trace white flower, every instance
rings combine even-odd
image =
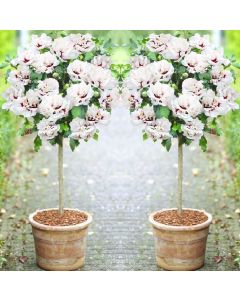
[[[90,107],[89,105],[86,116],[86,121],[90,124],[95,124],[99,123],[104,125],[108,123],[110,119],[110,114],[109,112],[94,105],[91,105]]]
[[[38,50],[46,48],[50,48],[52,41],[51,37],[48,36],[44,33],[39,36],[37,35],[32,35],[31,44],[31,46]]]
[[[20,98],[18,98],[17,103],[16,105],[12,107],[12,110],[15,114],[25,116],[23,117],[28,118],[36,115],[38,111],[38,106],[40,102],[40,100],[36,91],[32,90],[28,90],[26,93],[26,95]]]
[[[28,67],[26,66],[19,66],[17,70],[12,70],[9,74],[8,78],[8,82],[14,86],[22,86],[26,85],[30,83],[30,71]]]
[[[172,110],[175,116],[180,118],[186,121],[190,120],[193,118],[194,118],[202,112],[202,106],[198,99],[198,97],[185,94],[183,94],[176,98],[172,101]]]
[[[155,35],[157,34],[152,34],[149,36],[149,40],[146,44],[146,47],[151,51],[161,53],[165,50],[166,50],[170,41],[172,37],[170,34],[163,34]]]
[[[189,95],[201,97],[203,93],[204,89],[204,87],[201,81],[199,81],[193,78],[187,78],[189,79],[185,79],[182,83],[182,93],[185,94],[189,94]]]
[[[14,66],[20,65],[25,66],[31,66],[34,61],[38,52],[33,50],[33,49],[24,50],[20,49],[19,51],[18,49],[18,54],[16,58],[11,61],[11,64]]]
[[[39,112],[46,118],[50,118],[55,121],[64,117],[68,115],[70,105],[69,101],[65,98],[64,98],[60,95],[55,95],[51,96],[45,96],[39,106]]]
[[[96,129],[95,125],[92,125],[88,123],[84,120],[79,118],[76,118],[72,120],[70,124],[71,132],[72,132],[69,137],[75,140],[81,140],[81,139],[85,140],[89,140],[93,136],[96,131]]]
[[[207,90],[204,94],[201,100],[203,107],[205,115],[211,117],[217,117],[217,116],[226,114],[230,109],[227,104],[224,100],[223,98],[216,96],[213,90]]]
[[[67,73],[69,74],[71,80],[74,81],[87,80],[88,73],[90,66],[90,64],[89,63],[77,60],[74,61],[68,65],[67,69]]]
[[[186,55],[182,62],[183,65],[187,67],[188,71],[191,73],[201,73],[205,72],[207,67],[208,67],[208,63],[206,62],[205,57],[204,55],[193,52],[190,52],[190,53]]]
[[[165,60],[160,60],[162,61],[155,62],[148,65],[151,72],[153,72],[156,79],[157,80],[165,82],[168,82],[171,78],[174,72],[174,68],[172,65],[172,64]]]
[[[48,74],[53,72],[54,69],[59,63],[55,55],[50,52],[45,52],[45,53],[37,55],[37,56],[33,64],[33,66],[35,69],[37,73],[44,73]]]
[[[7,89],[3,95],[3,96],[7,101],[2,105],[2,109],[10,110],[9,109],[15,104],[13,103],[18,103],[20,98],[23,97],[24,89],[20,86],[19,88],[12,86],[11,87]]]
[[[235,102],[237,98],[239,98],[240,95],[233,89],[230,87],[225,87],[222,89],[217,88],[218,94],[218,96],[222,98],[226,101],[227,101],[227,104],[232,110],[239,109],[239,107],[238,103]]]
[[[177,37],[172,36],[170,40],[167,45],[167,48],[162,52],[162,56],[166,59],[171,59],[175,61],[178,61],[182,59],[190,50],[190,46],[187,40],[183,38]]]
[[[90,34],[84,34],[86,35],[78,34],[71,34],[69,37],[71,41],[73,44],[74,49],[78,51],[79,53],[83,53],[92,51],[95,46],[95,42],[92,39],[92,35]]]
[[[79,55],[79,51],[76,50],[73,43],[69,37],[60,37],[62,38],[58,38],[53,41],[51,50],[57,57],[63,61],[74,59],[76,59]]]
[[[82,82],[78,84],[74,84],[67,89],[67,99],[70,101],[71,105],[70,105],[71,107],[75,106],[84,105],[88,105],[90,100],[91,99],[93,95],[93,91],[91,85],[84,83],[86,82]]]
[[[161,140],[165,140],[171,138],[172,136],[170,133],[171,126],[171,122],[167,119],[166,118],[162,118],[157,120],[156,120],[154,124],[147,126],[146,125],[145,131],[149,137],[150,137],[155,141],[159,139]]]
[[[114,90],[108,90],[104,91],[98,101],[99,101],[101,108],[106,109],[110,109],[115,105],[118,103],[119,97],[120,97],[119,92],[117,88],[112,89]]]
[[[97,66],[104,68],[109,68],[112,62],[111,63],[111,58],[109,56],[105,55],[97,55],[99,56],[95,56],[92,60],[91,63]]]
[[[204,125],[201,121],[197,119],[194,119],[192,120],[185,123],[187,124],[181,125],[182,132],[183,130],[183,135],[189,139],[194,140],[198,140],[203,134]]]
[[[232,73],[228,70],[222,69],[222,67],[220,66],[216,66],[212,69],[211,74],[211,78],[212,76],[211,82],[215,85],[219,87],[223,87],[229,85],[233,82],[233,78]]]
[[[49,78],[42,81],[39,81],[37,88],[39,95],[40,98],[47,96],[57,95],[59,92],[59,85],[58,81],[52,78]]]
[[[58,131],[60,130],[60,125],[55,124],[55,122],[49,119],[42,119],[37,125],[38,132],[38,136],[43,140],[50,140],[54,138],[58,135]]]
[[[136,69],[140,67],[145,66],[150,63],[149,59],[145,56],[141,55],[137,55],[133,57],[132,57],[130,61],[130,63],[133,69]]]
[[[175,98],[174,91],[173,87],[172,89],[168,84],[163,84],[159,82],[155,82],[157,83],[150,85],[150,87],[147,93],[148,93],[148,95],[151,99],[153,105],[171,106],[171,101]]]
[[[223,49],[213,49],[207,48],[206,50],[201,53],[204,54],[204,55],[206,59],[209,64],[214,66],[217,65],[226,64],[227,62],[227,61],[224,57]]]
[[[89,70],[88,81],[90,83],[94,86],[103,90],[107,89],[111,89],[115,87],[116,85],[116,81],[113,77],[110,70],[104,69],[100,67],[94,66],[92,65],[91,69]]]
[[[143,123],[149,125],[150,125],[154,124],[155,120],[155,113],[153,107],[149,105],[147,105],[142,108],[138,109],[131,113],[131,117],[133,124],[138,125]]]
[[[196,48],[202,50],[207,49],[205,48],[209,47],[209,35],[200,36],[197,32],[196,34],[191,37],[190,36],[189,42],[190,46],[194,48]]]
[[[130,89],[141,89],[141,88],[149,86],[153,81],[154,79],[154,74],[150,68],[147,67],[151,65],[148,65],[144,67],[140,67],[137,69],[131,70],[128,77],[125,81],[125,86]]]
[[[140,107],[142,102],[142,99],[139,92],[136,90],[129,90],[128,88],[124,88],[121,95],[120,100],[123,105],[130,108],[132,110],[134,110]]]

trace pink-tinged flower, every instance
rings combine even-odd
[[[38,93],[34,90],[29,90],[25,93],[27,94],[21,98],[19,98],[17,108],[18,114],[23,116],[27,118],[32,117],[36,115],[38,111],[38,107],[40,102],[40,98],[38,97]],[[16,114],[16,111],[15,112]]]
[[[98,101],[99,101],[101,108],[109,110],[114,106],[116,106],[120,97],[119,92],[117,88],[112,89],[114,90],[107,90],[102,93],[101,96]]]
[[[224,69],[220,66],[216,66],[212,69],[211,74],[211,82],[218,87],[222,87],[222,88],[226,86],[231,84],[233,82],[233,78],[232,73],[228,70]]]
[[[148,65],[148,69],[153,73],[156,80],[157,81],[168,82],[171,78],[174,72],[174,68],[172,65],[172,64],[165,60],[160,60],[162,61],[155,62]]]
[[[55,121],[64,117],[68,115],[69,110],[70,106],[70,102],[65,98],[64,98],[60,95],[54,95],[52,96],[45,96],[39,106],[39,112],[46,118],[50,118]]]
[[[205,72],[208,66],[208,64],[206,60],[204,55],[193,52],[190,52],[190,53],[186,55],[182,62],[183,65],[187,67],[188,72],[193,73],[201,73]]]
[[[16,87],[18,86],[18,87],[27,85],[31,82],[30,77],[30,71],[28,67],[26,66],[19,66],[17,70],[12,70],[9,74],[8,78],[8,82],[12,85]]]
[[[55,55],[50,52],[45,52],[45,53],[37,55],[35,60],[33,64],[32,64],[37,73],[44,73],[48,74],[53,72],[55,67],[59,64],[59,62]]]
[[[189,79],[185,79],[182,83],[182,93],[184,94],[188,94],[194,96],[201,97],[204,91],[204,87],[201,81],[199,81],[193,78],[187,78]]]
[[[92,39],[92,35],[90,34],[84,34],[86,35],[80,34],[71,34],[69,37],[71,41],[73,44],[73,48],[79,52],[77,53],[83,53],[92,51],[95,46],[95,43]]]
[[[11,61],[11,64],[14,66],[20,65],[23,66],[28,66],[32,65],[36,58],[36,55],[38,55],[38,52],[33,50],[34,49],[24,50],[20,49],[16,58]]]
[[[183,94],[176,98],[172,101],[172,110],[175,116],[186,121],[191,120],[197,116],[202,112],[203,108],[200,102],[198,97],[189,95],[187,94]]]
[[[170,133],[171,126],[171,122],[167,119],[166,118],[162,118],[157,120],[151,125],[146,126],[145,131],[149,137],[150,137],[155,141],[159,139],[161,140],[165,140],[171,138],[172,136]]]
[[[74,48],[74,44],[73,43],[69,37],[60,37],[62,38],[58,38],[53,41],[51,49],[52,53],[54,53],[60,60],[65,61],[73,59],[76,59],[79,55],[79,51]]]
[[[76,118],[72,120],[70,124],[71,132],[72,132],[69,137],[75,140],[84,140],[86,141],[93,137],[94,133],[96,132],[96,128],[95,125],[90,124],[84,120],[79,118]]]
[[[155,35],[157,34],[152,34],[149,36],[149,40],[146,44],[146,46],[150,51],[154,52],[161,53],[165,50],[167,49],[168,45],[172,38],[173,37],[169,34],[163,34]]]
[[[223,64],[228,64],[227,62],[229,61],[224,58],[224,56],[223,49],[215,49],[207,48],[206,50],[201,53],[205,56],[206,61],[210,64],[210,65],[215,66]]]
[[[157,83],[150,85],[148,92],[147,91],[148,95],[151,99],[152,104],[155,105],[170,106],[172,101],[175,97],[173,88],[172,88],[167,84],[163,84],[159,82],[155,82]]]
[[[52,78],[49,78],[42,81],[39,81],[37,88],[38,94],[39,92],[39,97],[42,98],[46,96],[50,96],[57,95],[59,92],[59,85],[58,81]]]
[[[93,95],[93,90],[91,86],[91,85],[84,83],[86,82],[82,82],[78,84],[74,84],[67,89],[67,99],[71,102],[70,107],[82,105],[88,105]]]
[[[204,94],[201,100],[202,106],[203,104],[203,109],[206,116],[213,117],[217,117],[217,116],[226,114],[230,109],[227,104],[224,100],[223,98],[219,97],[211,90],[207,90]]]
[[[133,57],[132,57],[130,61],[130,63],[133,69],[139,69],[137,68],[142,67],[148,65],[150,63],[149,59],[145,56],[141,55],[137,55]]]
[[[144,67],[140,67],[137,69],[131,70],[128,77],[125,81],[125,86],[130,89],[141,89],[141,88],[149,86],[150,84],[154,82],[154,72],[147,66],[150,66],[150,64]]]
[[[223,89],[219,88],[217,88],[218,94],[218,96],[224,99],[231,110],[239,109],[239,104],[235,102],[240,96],[235,90],[230,87],[224,87]]]
[[[133,123],[133,124],[138,125],[142,124],[151,125],[155,123],[155,113],[153,107],[149,105],[147,105],[142,108],[140,108],[131,113],[131,119]]]
[[[100,90],[113,89],[116,85],[116,81],[113,77],[110,70],[104,69],[103,68],[92,65],[89,71],[88,78],[88,83],[89,83],[95,87],[102,89]]]
[[[37,125],[38,132],[38,136],[43,140],[50,140],[56,137],[57,136],[60,129],[60,125],[57,125],[53,120],[47,119],[42,119]]]
[[[166,59],[170,59],[175,61],[179,61],[187,55],[190,51],[190,46],[187,40],[183,38],[177,37],[172,36],[172,37],[167,45],[167,48],[162,52],[162,56]]]
[[[196,48],[202,50],[204,50],[209,47],[210,44],[209,39],[209,35],[200,36],[197,32],[196,34],[192,36],[189,40],[189,43],[192,48]]]
[[[4,109],[9,110],[15,103],[19,103],[19,100],[23,97],[24,93],[24,91],[23,87],[17,87],[11,86],[11,87],[7,89],[3,95],[3,96],[7,101],[2,105],[2,109]]]
[[[201,121],[197,119],[194,119],[190,121],[185,122],[187,123],[181,126],[182,131],[184,136],[191,140],[196,140],[200,139],[203,134],[204,125]]]
[[[52,41],[51,37],[48,36],[44,33],[39,36],[37,35],[32,35],[31,44],[32,47],[38,50],[47,48],[51,48],[50,47],[52,43]]]
[[[111,63],[111,58],[109,56],[105,55],[97,55],[99,56],[95,56],[92,60],[91,63],[97,66],[107,69],[109,68],[112,62]]]
[[[128,88],[124,88],[122,91],[121,97],[120,100],[123,105],[124,106],[128,107],[130,110],[134,110],[139,108],[141,106],[142,100],[142,99],[139,92],[136,90],[129,90]]]
[[[98,123],[101,124],[106,125],[110,120],[110,116],[111,116],[109,112],[105,110],[94,105],[91,105],[90,107],[89,105],[86,116],[86,120],[89,124],[93,125]]]
[[[90,65],[89,63],[77,60],[74,61],[68,65],[67,69],[67,73],[68,73],[71,80],[75,82],[77,81],[84,80],[86,81],[88,77],[88,74],[90,69]]]

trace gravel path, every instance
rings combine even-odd
[[[92,141],[82,144],[73,154],[66,146],[64,151],[66,207],[74,207],[89,211],[93,216],[94,222],[90,228],[89,233],[86,262],[82,270],[159,270],[155,262],[153,238],[150,226],[147,219],[150,212],[162,208],[175,206],[176,177],[177,173],[177,156],[175,143],[169,154],[159,144],[150,141],[142,142],[141,128],[133,126],[130,122],[128,112],[120,108],[113,112],[112,122],[106,127],[102,128],[99,141]],[[31,151],[32,145],[31,137],[20,139],[18,150],[15,155],[10,169],[11,173],[10,179],[11,185],[6,201],[6,214],[2,215],[1,238],[6,240],[4,248],[8,262],[3,269],[8,270],[40,270],[35,264],[35,257],[33,241],[30,225],[26,223],[27,215],[38,208],[52,207],[57,205],[57,157],[56,148],[44,145],[40,152],[36,154]],[[211,228],[206,256],[206,263],[202,270],[237,270],[233,256],[238,247],[236,241],[240,240],[239,229],[239,216],[234,212],[237,207],[237,202],[228,195],[231,168],[224,153],[220,140],[215,140],[211,145],[211,151],[207,154],[202,154],[196,145],[184,150],[184,199],[185,207],[204,208],[214,215],[214,223]]]

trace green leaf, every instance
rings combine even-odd
[[[37,153],[38,152],[42,145],[42,141],[40,137],[39,138],[38,134],[34,140],[34,149]]]
[[[10,64],[6,62],[2,62],[0,65],[0,69],[3,69],[9,65]]]
[[[98,133],[95,132],[93,136],[93,139],[97,141],[98,141],[99,137]]]
[[[70,129],[69,125],[65,123],[61,123],[60,126],[60,131],[61,133],[68,132]]]
[[[69,143],[71,150],[74,151],[75,149],[80,143],[78,140],[73,140],[75,139],[70,138]]]
[[[143,135],[143,141],[147,140],[148,138],[148,136],[146,132],[144,132]]]
[[[154,109],[156,116],[157,119],[160,119],[164,117],[164,118],[168,118],[170,113],[170,109],[168,107],[164,106],[156,105],[158,106],[154,106]]]
[[[157,54],[154,52],[149,52],[147,55],[148,58],[152,61],[157,61]]]
[[[166,139],[168,140],[164,140],[163,139],[162,144],[166,149],[168,152],[171,148],[172,143],[171,139]]]
[[[80,105],[82,106],[74,107],[72,108],[71,113],[73,118],[77,118],[78,117],[82,119],[85,119],[87,110],[87,106],[85,105]]]
[[[199,143],[199,145],[201,148],[204,153],[207,149],[207,140],[204,135],[200,138]]]
[[[236,63],[238,62],[232,64],[232,65],[237,68],[240,69],[240,63]]]
[[[93,52],[88,52],[84,54],[84,61],[91,61],[92,60],[94,56]]]

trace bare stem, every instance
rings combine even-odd
[[[64,210],[64,188],[63,171],[63,139],[61,136],[61,138],[58,149],[58,172],[59,190],[59,213],[62,214],[63,214]]]
[[[177,199],[177,206],[178,214],[181,215],[182,211],[182,194],[183,176],[183,146],[181,142],[180,137],[178,139],[178,182]]]

